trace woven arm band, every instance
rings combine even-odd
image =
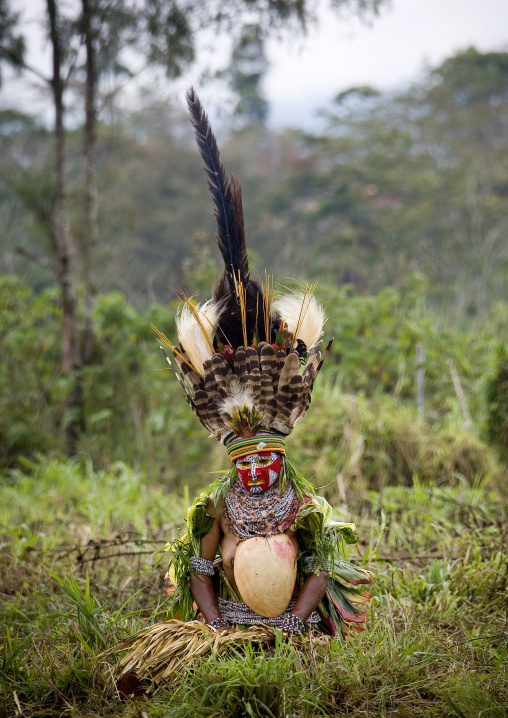
[[[196,574],[209,576],[214,577],[214,570],[213,561],[198,557],[193,556],[190,560],[191,570]]]
[[[226,628],[230,628],[230,624],[221,617],[218,617],[207,624],[207,625],[216,630],[223,630]]]
[[[287,613],[283,615],[281,623],[281,628],[283,632],[289,632],[301,634],[305,631],[305,624],[300,618],[295,615],[291,613]]]

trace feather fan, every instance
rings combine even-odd
[[[214,203],[218,245],[224,262],[224,272],[214,291],[213,298],[202,305],[196,304],[182,292],[183,301],[176,313],[176,327],[181,349],[175,346],[157,329],[158,339],[172,350],[176,363],[166,357],[182,388],[189,404],[204,426],[221,442],[233,432],[246,437],[261,428],[274,429],[287,436],[309,408],[313,384],[331,345],[321,354],[321,338],[325,321],[324,310],[314,298],[315,285],[292,281],[276,293],[273,288],[273,279],[266,273],[265,285],[261,284],[250,275],[246,248],[241,188],[237,179],[227,174],[221,161],[218,147],[206,114],[192,87],[186,96],[199,150],[205,166],[209,187]],[[306,367],[300,376],[300,358],[307,354],[301,350],[301,341],[310,355]]]

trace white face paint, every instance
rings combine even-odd
[[[250,454],[235,461],[235,464],[239,475],[244,485],[245,489],[251,493],[258,493],[264,491],[272,486],[278,478],[280,470],[280,460],[279,455],[273,452],[261,452]]]

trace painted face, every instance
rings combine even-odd
[[[280,469],[280,458],[278,454],[273,452],[266,451],[250,454],[235,461],[238,474],[242,481],[244,488],[250,493],[259,493],[265,491],[272,486],[279,477]]]

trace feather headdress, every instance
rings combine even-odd
[[[228,176],[221,162],[218,147],[207,117],[194,91],[189,89],[187,100],[198,146],[208,178],[208,186],[214,200],[218,245],[224,261],[224,272],[214,291],[212,299],[200,306],[185,295],[176,317],[179,348],[156,329],[160,340],[170,349],[174,360],[164,353],[183,390],[188,403],[206,429],[222,443],[239,436],[253,436],[261,432],[275,432],[282,436],[287,436],[309,408],[313,385],[333,340],[322,354],[321,339],[325,317],[323,310],[314,297],[315,285],[298,285],[275,292],[268,273],[263,284],[253,278],[248,265],[240,184],[234,176]]]

